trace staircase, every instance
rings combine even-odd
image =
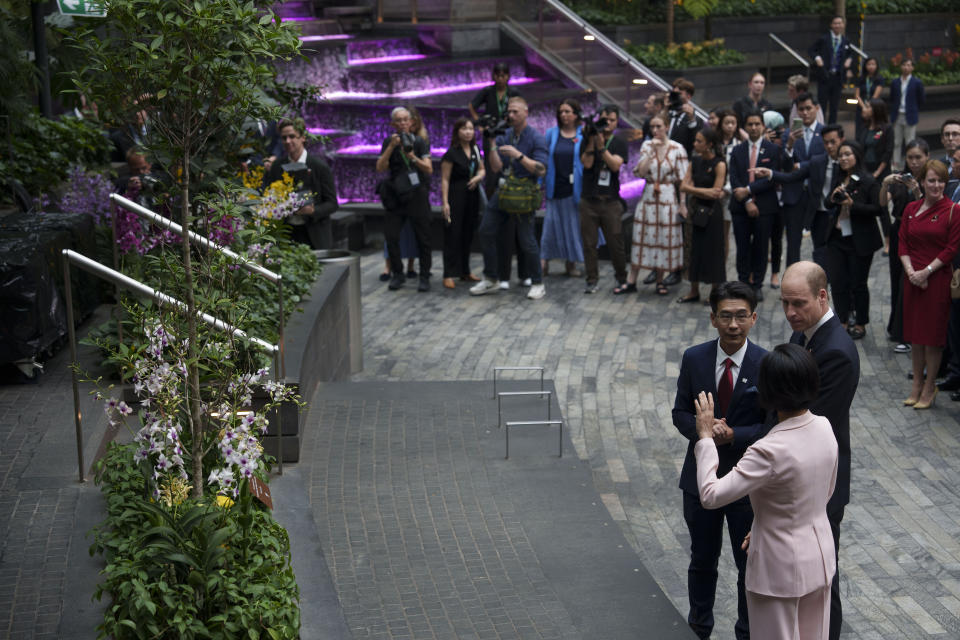
[[[650,80],[583,37],[585,31],[561,14],[543,29],[536,15],[518,20],[519,6],[504,13],[499,55],[457,55],[450,52],[455,48],[422,26],[389,22],[399,8],[389,1],[367,9],[385,21],[373,28],[345,29],[337,15],[352,14],[349,8],[328,7],[318,10],[308,1],[277,4],[278,14],[302,27],[305,58],[279,67],[279,78],[291,84],[322,86],[322,97],[304,108],[303,116],[316,141],[308,145],[311,152],[325,155],[334,173],[342,210],[375,214],[381,211],[374,187],[383,176],[374,171],[383,140],[393,132],[389,119],[390,111],[397,105],[416,106],[430,135],[434,168],[430,189],[432,206],[440,205],[440,158],[447,149],[454,121],[468,114],[467,105],[476,92],[491,83],[490,74],[494,64],[505,61],[511,69],[511,82],[529,102],[531,125],[542,132],[556,124],[555,108],[564,97],[579,99],[586,117],[595,113],[600,104],[612,101],[621,105],[623,126],[631,126],[640,120],[628,112],[640,113],[647,94],[662,84],[662,79]],[[641,195],[642,181],[633,180],[629,161],[621,173],[622,194],[631,206]],[[450,15],[466,12],[469,4],[454,0]],[[436,0],[430,5],[430,13],[443,13]],[[486,0],[477,0],[470,11],[479,12]],[[631,156],[636,158],[640,143],[631,143]],[[531,43],[530,33],[537,33],[540,41]],[[429,4],[421,0],[418,5],[422,10]]]

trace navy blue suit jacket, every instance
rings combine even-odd
[[[905,116],[906,124],[912,126],[917,124],[919,119],[919,109],[923,107],[925,102],[925,91],[923,83],[915,76],[911,75],[907,90],[905,105]],[[889,106],[891,122],[896,122],[898,115],[901,98],[902,84],[901,77],[897,76],[890,84],[890,101]]]
[[[849,504],[850,471],[851,461],[849,427],[849,411],[859,382],[860,372],[859,356],[855,345],[837,317],[833,316],[817,330],[805,347],[815,358],[820,376],[820,387],[817,397],[809,408],[812,413],[826,417],[830,422],[838,443],[838,468],[835,490],[828,504],[828,512]],[[790,339],[791,343],[800,344],[803,333],[794,332]]]
[[[832,32],[828,32],[817,39],[813,45],[808,49],[809,56],[812,60],[820,56],[824,64],[822,68],[814,64],[813,67],[817,74],[817,79],[821,82],[829,78],[833,64],[833,55]],[[839,52],[839,71],[842,79],[844,77],[846,69],[844,65],[846,60],[852,57],[852,53],[849,41],[844,34],[841,38]]]
[[[814,216],[820,205],[826,174],[828,155],[814,155],[810,160],[801,163],[799,168],[790,172],[773,171],[772,182],[783,184],[801,184],[808,179],[808,199],[804,222],[806,228],[810,228]],[[831,192],[839,183],[840,171],[839,166],[835,164],[831,184]],[[828,211],[832,212],[834,207],[827,201]],[[823,242],[826,243],[826,238],[822,238]]]
[[[715,377],[718,339],[688,348],[683,354],[677,385],[677,392],[672,415],[674,425],[689,442],[680,478],[679,487],[688,493],[699,495],[694,447],[697,441],[695,398],[702,391],[718,395]],[[728,444],[718,446],[719,460],[718,477],[723,476],[735,466],[749,446],[765,435],[769,428],[765,423],[765,413],[757,404],[757,380],[760,361],[768,351],[748,341],[748,345],[733,392],[726,416],[720,416],[718,408],[716,418],[725,417],[728,425],[734,430],[734,441]]]
[[[729,170],[731,188],[748,187],[761,215],[776,213],[779,207],[775,186],[769,179],[758,179],[751,183],[749,179],[749,142],[745,141],[740,143],[732,150]],[[780,147],[763,138],[758,154],[756,166],[778,171],[781,167],[781,152]],[[744,202],[738,201],[734,196],[730,202],[730,209],[732,214],[746,214]]]
[[[802,137],[795,142],[789,153],[784,146],[784,153],[789,162],[797,164],[808,160],[815,155],[826,154],[822,138],[822,132],[823,126],[819,123],[815,123],[813,135],[808,148]],[[797,204],[804,195],[803,182],[784,183],[781,193],[783,204],[788,206]],[[790,167],[784,166],[784,170],[791,170],[793,165],[791,163]],[[786,134],[783,139],[786,140]]]

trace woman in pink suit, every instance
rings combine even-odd
[[[697,401],[697,431],[700,438],[695,446],[701,503],[708,508],[720,507],[748,494],[754,513],[753,527],[742,545],[748,552],[745,578],[751,637],[766,640],[818,640],[827,638],[829,629],[830,587],[836,564],[833,539],[825,507],[833,492],[837,474],[838,446],[828,419],[810,413],[807,408],[819,390],[819,373],[813,356],[797,344],[781,344],[765,356],[760,365],[758,387],[760,405],[776,410],[778,422],[765,436],[749,447],[737,465],[724,477],[717,479],[718,453],[713,438],[715,428],[724,428],[715,420],[712,394],[701,393]]]

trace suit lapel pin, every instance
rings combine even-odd
[[[742,378],[741,381],[742,383],[746,384],[748,382],[747,378]]]

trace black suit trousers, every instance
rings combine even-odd
[[[827,514],[834,540],[837,560],[837,568],[831,586],[830,624],[829,625],[829,640],[838,640],[840,636],[840,632],[842,624],[842,609],[839,585],[839,547],[840,525],[844,515],[844,505],[831,510],[828,506]]]
[[[736,260],[737,275],[740,282],[751,283],[754,288],[762,287],[766,270],[768,245],[774,218],[771,214],[761,214],[753,219],[744,213],[732,213],[734,236],[737,251]]]
[[[384,232],[391,272],[395,274],[404,274],[399,242],[402,225],[409,219],[417,240],[419,265],[421,278],[429,278],[432,263],[430,242],[429,215],[430,209],[425,190],[422,194],[415,195],[409,203],[397,209],[387,210],[384,220]]]
[[[862,256],[856,253],[852,236],[842,237],[840,230],[834,228],[827,246],[828,266],[827,272],[833,296],[835,312],[841,323],[852,323],[863,326],[869,322],[869,306],[870,298],[867,280],[872,262],[873,254]]]
[[[887,328],[888,335],[899,343],[903,343],[903,321],[902,296],[904,272],[902,263],[898,254],[899,240],[899,229],[900,223],[899,219],[895,219],[891,225],[889,251],[889,266],[891,289],[891,308]],[[957,374],[960,375],[959,368]]]
[[[841,73],[834,74],[827,72],[825,78],[821,78],[818,84],[818,101],[822,111],[823,111],[826,124],[835,124],[837,121],[838,110],[842,89],[842,78],[844,71],[839,72]]]
[[[696,495],[683,490],[684,516],[691,539],[691,558],[688,570],[688,591],[689,603],[688,624],[700,638],[710,638],[714,624],[713,608],[718,577],[717,569],[723,542],[723,523],[726,519],[734,560],[738,570],[737,588],[738,598],[738,616],[734,631],[737,640],[747,640],[749,636],[749,624],[745,590],[745,578],[747,554],[740,547],[745,537],[752,527],[753,513],[748,500],[739,500],[718,509],[705,509]],[[722,637],[730,637],[724,632]]]
[[[807,196],[805,194],[801,197],[799,202],[793,205],[783,205],[782,210],[783,225],[786,231],[786,267],[800,260],[800,253],[802,241],[802,236],[808,204]]]

